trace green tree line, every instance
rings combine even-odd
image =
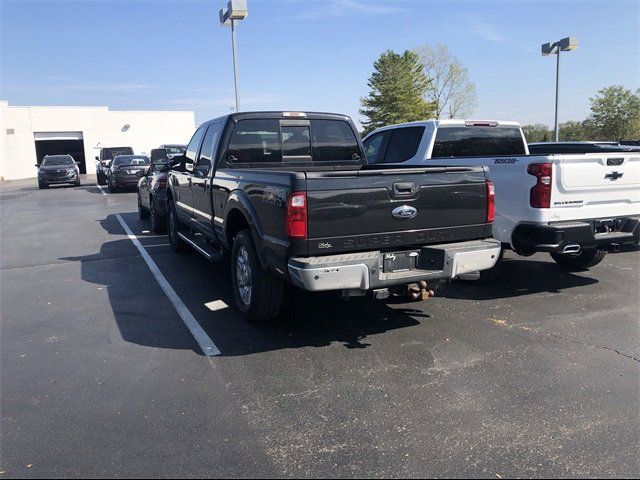
[[[374,64],[374,70],[368,81],[369,95],[361,100],[360,112],[365,118],[362,122],[364,135],[383,126],[445,116],[449,118],[460,118],[471,114],[477,102],[474,84],[469,80],[467,71],[456,57],[443,45],[430,46],[426,45],[400,54],[389,50],[381,54]],[[621,86],[610,86],[602,89],[591,100],[591,111],[589,117],[582,121],[569,121],[559,124],[559,139],[565,141],[595,140],[606,141],[640,140],[640,88],[634,92]],[[553,133],[545,124],[523,125],[526,138],[530,142],[553,141]]]

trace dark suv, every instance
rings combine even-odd
[[[151,162],[147,156],[139,155],[119,155],[114,158],[109,167],[107,174],[107,183],[110,191],[115,192],[118,188],[135,186],[139,180],[138,171],[145,171]]]
[[[97,162],[96,167],[96,176],[98,185],[106,185],[108,172],[111,161],[118,155],[133,155],[134,153],[132,147],[102,147],[100,151],[99,155],[94,158]]]
[[[167,182],[168,174],[173,161],[168,158],[167,150],[163,148],[161,149],[155,149],[151,151],[151,164],[147,170],[138,173],[139,178],[138,185],[138,212],[141,219],[150,219],[151,224],[151,228],[154,233],[163,233],[166,227],[166,208]]]
[[[79,162],[75,162],[73,158],[69,155],[46,155],[43,159],[40,165],[36,165],[38,168],[38,184],[40,189],[47,188],[53,184],[72,184],[76,186],[80,186],[79,167],[78,169]]]

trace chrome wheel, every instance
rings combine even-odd
[[[238,292],[243,303],[248,306],[251,304],[252,295],[251,268],[248,253],[245,247],[243,246],[237,251],[236,266],[236,276]]]

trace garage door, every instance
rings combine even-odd
[[[83,136],[82,132],[34,132],[34,137],[36,141],[43,140],[83,140]]]

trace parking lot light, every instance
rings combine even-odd
[[[237,56],[236,33],[236,22],[245,19],[248,13],[247,8],[247,0],[230,0],[228,3],[226,8],[222,8],[219,12],[220,22],[222,26],[230,25],[232,34],[232,44],[233,60],[234,78],[235,92],[236,112],[239,112],[239,94],[238,79]]]
[[[543,44],[541,48],[543,56],[556,55],[557,57],[556,82],[555,114],[555,125],[554,129],[555,133],[555,141],[559,142],[559,126],[558,119],[559,97],[559,81],[560,59],[560,51],[570,51],[578,48],[578,41],[576,37],[566,37],[556,42]]]

